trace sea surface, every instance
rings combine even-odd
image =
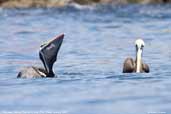
[[[47,112],[53,112],[65,114],[171,114],[171,5],[137,5],[115,6],[106,5],[90,6],[77,6],[68,6],[61,8],[41,8],[19,9],[0,9],[0,113],[19,112],[33,112]],[[58,55],[57,61],[53,68],[57,78],[23,79],[17,79],[17,74],[23,67],[30,66],[43,66],[39,58],[38,52],[41,44],[62,33],[66,34],[65,35],[64,41]],[[135,58],[135,45],[134,43],[137,38],[142,38],[145,42],[145,46],[143,52],[143,61],[150,65],[150,73],[144,74],[137,73],[127,74],[122,74],[123,63],[126,57],[131,57]]]

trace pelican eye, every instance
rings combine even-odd
[[[143,49],[144,45],[141,45],[141,49]]]
[[[138,45],[136,43],[135,48],[136,46],[136,51],[138,51]]]

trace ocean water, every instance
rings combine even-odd
[[[69,6],[61,8],[41,8],[19,9],[0,9],[0,113],[9,112],[47,112],[52,112],[68,114],[171,114],[171,5],[139,5],[117,6],[103,5],[101,6],[86,6],[82,7]],[[65,34],[64,41],[58,55],[58,59],[53,68],[57,78],[29,79],[17,79],[17,74],[23,66],[43,66],[38,55],[39,47],[43,42],[47,41],[61,33]],[[134,42],[137,38],[141,38],[145,40],[145,45],[143,53],[143,61],[150,65],[150,73],[146,74],[122,74],[123,61],[127,57],[131,57],[135,58],[135,49]]]

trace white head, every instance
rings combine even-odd
[[[135,41],[135,45],[137,49],[143,49],[143,48],[145,45],[144,41],[142,39],[138,39]]]
[[[136,51],[136,72],[138,72],[139,74],[142,64],[141,66],[142,60],[141,61],[142,58],[142,54],[143,48],[145,45],[144,41],[142,39],[138,39],[135,41]]]

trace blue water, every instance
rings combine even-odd
[[[154,6],[150,5],[129,5],[127,6],[108,6],[76,7],[70,6],[62,8],[55,8],[45,9],[41,8],[23,9],[0,9],[0,112],[7,111],[45,111],[62,112],[68,114],[141,114],[158,113],[171,114],[171,5],[158,5]],[[47,79],[16,79],[17,74],[22,67],[31,65],[42,66],[38,56],[39,46],[46,41],[61,33],[65,33],[65,38],[59,53],[57,62],[55,64],[54,71],[59,78]],[[145,42],[143,57],[143,61],[149,64],[151,72],[147,74],[122,74],[122,67],[124,59],[129,56],[135,58],[135,50],[134,41],[138,38],[143,38]]]

